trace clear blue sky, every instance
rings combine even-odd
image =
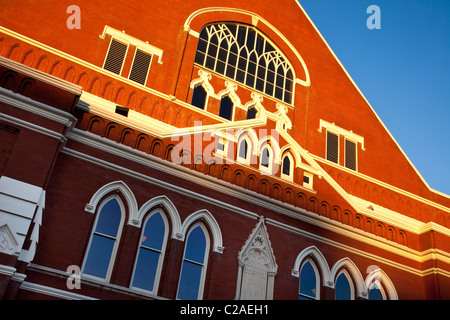
[[[298,0],[343,65],[407,156],[431,187],[450,196],[450,9],[450,0]],[[371,15],[366,12],[369,5],[377,5],[381,12],[381,29],[370,30],[365,23]]]

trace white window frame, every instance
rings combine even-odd
[[[191,226],[185,238],[185,244],[183,253],[182,262],[179,274],[179,278],[177,288],[176,299],[179,300],[178,295],[181,277],[182,271],[182,266],[185,259],[185,255],[189,237],[190,233],[198,226],[200,226],[205,236],[206,241],[205,254],[204,263],[203,263],[199,286],[197,299],[202,301],[203,297],[206,276],[206,272],[208,265],[209,256],[210,248],[210,243],[211,241],[208,230],[204,224],[199,221]]]
[[[310,189],[313,189],[313,180],[314,174],[309,172],[306,172],[305,170],[304,175],[302,178],[302,183],[303,187]],[[309,178],[309,182],[305,182],[303,177],[305,177],[305,176]]]
[[[298,290],[298,295],[300,295],[300,291],[301,273],[303,266],[309,262],[312,267],[314,272],[315,272],[316,284],[316,295],[315,297],[304,295],[302,295],[315,300],[320,300],[320,291],[321,287],[320,274],[319,270],[317,267],[315,262],[310,257],[302,262],[299,269],[298,270],[299,279],[298,284],[299,285]]]
[[[103,200],[98,208],[95,218],[95,222],[91,232],[88,246],[84,257],[82,266],[81,273],[84,277],[97,280],[104,282],[110,282],[110,280],[114,266],[122,232],[123,227],[125,219],[125,207],[123,202],[121,198],[117,195],[110,195]],[[98,222],[99,214],[103,208],[106,203],[113,199],[116,199],[120,207],[121,211],[121,219],[119,223],[119,227],[117,231],[117,236],[113,247],[107,272],[105,278],[103,278],[84,273],[85,266],[88,255],[89,255],[93,238]]]
[[[295,169],[294,162],[294,157],[289,153],[291,152],[286,152],[283,156],[281,160],[281,178],[292,182],[293,181],[294,173],[294,167]],[[288,157],[290,161],[290,166],[289,170],[290,174],[288,175],[287,175],[283,173],[284,162],[284,158],[287,157]]]
[[[238,140],[237,151],[237,155],[236,159],[238,163],[244,164],[246,165],[250,165],[251,151],[252,145],[248,136],[243,136]],[[245,140],[247,143],[247,152],[246,157],[245,159],[240,157],[241,145],[241,143]]]
[[[269,143],[265,143],[261,146],[259,154],[259,170],[264,173],[272,175],[272,172],[274,157],[274,153],[273,149]],[[269,155],[268,160],[268,165],[267,167],[263,165],[262,164],[262,153],[267,147]]]
[[[135,262],[133,267],[133,271],[130,284],[130,288],[135,290],[154,294],[156,295],[158,291],[162,269],[164,260],[167,243],[169,228],[169,223],[166,215],[162,209],[156,209],[150,213],[142,224],[142,229],[140,234],[139,243],[135,256]],[[159,213],[163,220],[164,224],[164,237],[157,269],[155,276],[153,290],[151,291],[141,288],[133,286],[133,284],[139,253],[141,246],[141,241],[143,234],[145,228],[148,221],[153,215]]]

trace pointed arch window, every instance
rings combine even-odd
[[[242,139],[241,144],[240,142],[239,153],[239,157],[243,159],[248,159],[248,143],[246,139]]]
[[[157,211],[152,214],[147,218],[142,231],[138,252],[133,274],[132,287],[156,293],[157,292],[162,266],[167,239],[167,231],[168,229],[166,217],[161,212]]]
[[[202,224],[198,224],[192,228],[187,237],[179,282],[177,295],[177,299],[184,300],[197,300],[202,298],[204,282],[210,242],[208,233]]]
[[[239,24],[226,23],[210,24],[203,28],[200,33],[195,61],[198,64],[243,84],[289,104],[292,104],[294,77],[292,68],[282,53],[261,33],[253,27]]]
[[[287,153],[283,156],[282,163],[281,177],[282,177],[288,180],[293,180],[294,170],[294,162],[292,157],[291,154]]]
[[[270,152],[268,147],[266,147],[262,150],[261,155],[260,164],[262,167],[269,168],[270,166]]]
[[[353,300],[354,298],[354,292],[352,282],[350,277],[347,272],[344,270],[337,276],[335,287],[335,300]]]
[[[200,85],[196,87],[195,86],[192,97],[191,102],[192,105],[197,107],[203,110],[205,110],[207,95],[207,93],[203,86]]]
[[[371,287],[369,289],[369,300],[385,300],[385,294],[381,286],[381,290],[377,283],[373,283]]]
[[[299,300],[314,300],[319,299],[319,277],[317,269],[314,263],[313,264],[311,260],[307,260],[302,266],[300,271],[299,282],[300,280],[299,287]]]
[[[110,196],[103,201],[99,207],[98,213],[96,218],[82,269],[83,274],[91,276],[109,281],[114,263],[115,255],[117,251],[121,231],[124,219],[124,207],[122,202],[118,196]]]
[[[229,96],[223,96],[220,103],[219,116],[228,120],[232,120],[233,114],[233,102]]]

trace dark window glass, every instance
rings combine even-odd
[[[247,112],[247,119],[252,119],[256,118],[257,112],[256,108],[252,107],[250,107]]]
[[[369,295],[369,300],[383,300],[383,297],[381,291],[376,284],[370,288]]]
[[[261,35],[252,27],[242,25],[226,24],[213,24],[205,27],[201,31],[197,49],[196,63],[248,86],[287,103],[292,103],[292,86],[294,78],[291,68],[278,50],[271,45],[266,38]],[[266,68],[269,64],[270,73],[266,73]],[[266,82],[270,84],[266,86]]]
[[[261,165],[265,167],[267,167],[269,166],[270,156],[268,148],[264,148],[261,154]]]
[[[178,299],[187,300],[197,300],[198,298],[201,279],[204,266],[207,245],[206,241],[206,237],[201,227],[197,225],[190,233],[187,239],[185,251],[181,271],[177,296]]]
[[[207,95],[207,93],[204,88],[200,85],[200,86],[195,87],[193,93],[191,103],[192,105],[197,107],[204,110],[206,101]]]
[[[310,262],[306,262],[302,267],[300,273],[300,277],[299,300],[308,300],[315,299],[317,294],[316,289],[317,291],[316,285],[317,283],[316,278],[316,274]]]
[[[95,228],[93,233],[91,239],[83,270],[83,273],[102,278],[106,278],[111,261],[112,255],[119,229],[122,215],[120,205],[116,199],[112,199],[100,207]]]
[[[240,144],[239,153],[239,157],[243,159],[247,159],[248,151],[248,144],[246,140],[244,139],[243,139]]]
[[[288,156],[285,156],[283,159],[283,165],[282,170],[283,174],[288,175],[290,175],[290,167],[291,163],[289,162],[291,162]]]
[[[347,277],[342,273],[341,273],[336,282],[335,289],[335,299],[338,300],[350,300],[351,298],[351,291],[350,284]]]
[[[233,105],[233,103],[231,99],[227,96],[226,96],[221,99],[219,114],[220,117],[230,120],[232,119]]]
[[[154,213],[147,221],[144,227],[144,230],[141,237],[141,241],[133,278],[133,286],[147,290],[152,291],[154,290],[154,286],[158,265],[162,255],[162,251],[166,230],[164,221],[160,213]]]

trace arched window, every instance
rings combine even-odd
[[[243,138],[240,143],[239,145],[238,156],[239,158],[244,160],[248,160],[249,156],[248,151],[248,144],[247,139]]]
[[[228,120],[232,120],[233,112],[233,103],[229,96],[224,96],[221,100],[219,112],[219,116]]]
[[[257,111],[258,112],[256,108],[254,107],[249,107],[247,111],[247,120],[251,119],[255,119],[257,115]]]
[[[204,86],[198,85],[200,86],[195,87],[192,97],[191,102],[192,105],[197,107],[203,110],[205,109],[207,94],[206,90],[202,87]]]
[[[200,65],[223,75],[243,84],[289,104],[292,104],[292,99],[294,79],[292,69],[290,65],[282,54],[269,40],[253,27],[244,25],[227,23],[220,23],[206,26],[201,30],[196,55],[195,62]]]
[[[266,168],[270,168],[270,163],[271,165],[270,158],[271,155],[268,147],[266,147],[262,150],[260,158],[260,164],[261,166]]]
[[[300,271],[299,282],[300,280],[299,287],[299,300],[312,300],[319,299],[319,278],[317,270],[315,266],[312,261],[308,260],[302,266]]]
[[[385,295],[384,290],[380,289],[380,288],[377,283],[373,283],[373,284],[369,289],[369,300],[385,300]]]
[[[204,281],[208,256],[210,239],[209,238],[208,233],[202,224],[198,224],[192,228],[187,237],[179,282],[177,295],[177,299],[186,300],[197,300],[202,298]]]
[[[353,300],[354,298],[354,293],[353,286],[348,274],[344,269],[338,276],[336,280],[335,289],[335,300]]]
[[[124,218],[124,211],[122,202],[118,196],[110,196],[103,201],[99,207],[98,212],[83,265],[82,272],[84,274],[109,281],[114,263],[115,254],[117,250]]]
[[[165,216],[157,211],[148,217],[144,225],[140,240],[138,252],[133,274],[132,287],[141,289],[155,293],[157,292],[165,250],[167,237],[167,222]]]
[[[287,179],[291,181],[293,180],[294,172],[294,162],[292,156],[288,153],[287,153],[283,156],[282,163],[281,177]]]

